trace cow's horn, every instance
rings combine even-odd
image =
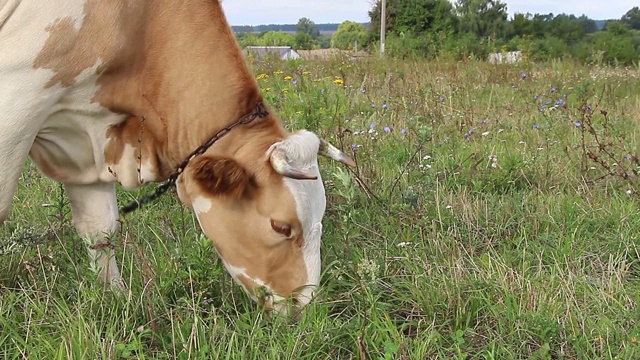
[[[320,144],[318,153],[322,155],[330,158],[351,167],[355,167],[356,166],[355,162],[341,151],[334,146],[328,142],[321,138],[320,139]]]
[[[313,180],[317,179],[317,176],[294,168],[289,164],[287,156],[283,149],[274,148],[270,155],[270,162],[274,170],[278,173],[286,177],[294,179],[303,180]]]

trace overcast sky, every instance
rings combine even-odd
[[[372,6],[373,0],[221,0],[229,22],[233,25],[287,24],[297,23],[299,18],[306,17],[317,23],[339,23],[345,20],[364,22],[369,21],[368,11]],[[554,14],[565,13],[578,16],[584,14],[593,19],[618,19],[631,8],[638,5],[638,0],[503,0],[507,5],[510,17],[514,12]]]

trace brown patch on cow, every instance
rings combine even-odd
[[[54,73],[53,77],[46,83],[45,87],[49,88],[59,83],[63,87],[68,87],[75,84],[77,77],[85,70],[94,66],[100,60],[107,63],[119,54],[120,56],[118,38],[113,32],[114,28],[110,23],[115,19],[119,19],[124,7],[124,1],[86,0],[84,4],[84,18],[80,27],[76,28],[76,21],[70,17],[58,19],[46,27],[49,37],[33,63],[34,68],[51,69]]]
[[[215,156],[204,156],[193,160],[191,166],[194,180],[198,182],[200,186],[213,196],[227,196],[232,198],[236,198],[250,196],[251,191],[256,187],[255,183],[252,177],[245,168],[232,158]]]

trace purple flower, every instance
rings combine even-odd
[[[527,74],[526,73],[522,73],[521,76],[521,77],[523,80],[527,78]]]
[[[482,124],[487,124],[487,119],[484,119],[482,122]]]
[[[591,111],[592,109],[591,105],[587,105],[586,108],[587,111]]]
[[[324,95],[325,90],[323,87],[321,90],[322,95],[323,93]]]
[[[534,96],[534,101],[538,101],[539,100],[539,96],[535,95],[537,96]]]
[[[445,100],[446,99],[442,96],[440,96],[439,100],[440,102],[444,102]]]
[[[625,157],[625,159],[629,161],[629,159],[630,161],[632,157],[631,156],[631,155],[627,154]]]
[[[405,133],[406,135],[406,129],[404,128],[402,129],[401,129],[400,133],[404,135]]]
[[[387,133],[391,132],[391,127],[387,126],[385,126],[384,129],[385,132]]]
[[[360,90],[362,94],[365,94],[366,93],[366,89],[363,88]]]
[[[468,133],[471,134],[475,131],[473,130],[475,129],[471,128]]]
[[[383,103],[382,107],[383,109],[387,109],[387,103],[385,103],[387,102]]]
[[[30,168],[34,168],[35,166],[36,165],[32,162],[30,162],[29,167]]]
[[[550,105],[552,101],[550,100],[549,100],[545,102],[545,105]]]
[[[297,79],[293,79],[292,81],[293,85],[296,85],[298,83]]]
[[[555,93],[556,92],[556,88],[554,87],[551,88],[551,93]]]
[[[540,112],[541,111],[544,111],[545,110],[545,106],[543,105],[539,107]]]
[[[57,219],[61,219],[62,217],[63,216],[59,213],[56,213],[55,216]]]
[[[583,124],[579,121],[576,121],[575,124],[576,127],[581,127],[582,125]]]
[[[369,128],[372,130],[375,129],[376,125],[373,123],[371,123]]]
[[[376,104],[374,103],[373,102],[371,106],[373,107],[371,108],[376,108]]]
[[[563,99],[559,99],[556,101],[556,105],[560,106],[564,105],[564,103]]]
[[[534,129],[538,129],[538,127],[539,127],[537,123],[534,123],[532,127]]]

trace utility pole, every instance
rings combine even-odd
[[[384,54],[385,48],[385,44],[386,22],[386,0],[381,0],[381,28],[380,33],[381,31],[380,38],[380,55],[383,56]]]

